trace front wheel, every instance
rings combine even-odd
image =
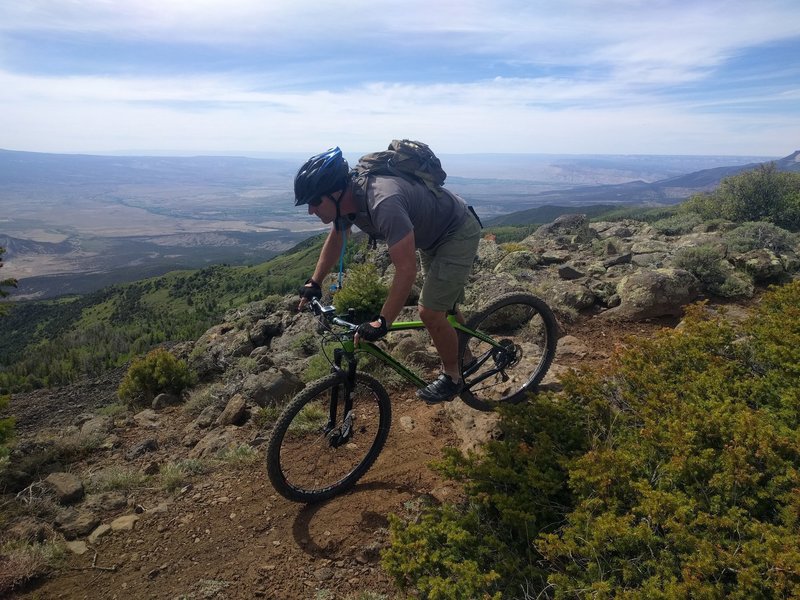
[[[267,469],[269,477],[276,491],[289,500],[310,503],[325,500],[353,486],[375,461],[387,439],[391,420],[391,404],[387,393],[381,384],[371,376],[358,372],[350,396],[351,405],[346,411],[346,376],[342,373],[334,373],[309,385],[288,405],[276,422],[267,449]]]
[[[501,296],[467,320],[466,327],[480,333],[474,336],[459,331],[459,356],[461,360],[465,387],[460,396],[465,403],[478,410],[487,411],[493,410],[499,403],[519,403],[543,379],[555,356],[558,329],[554,315],[545,302],[530,294],[520,292]],[[481,335],[492,340],[482,339]]]

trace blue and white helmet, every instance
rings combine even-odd
[[[316,199],[328,194],[343,190],[347,187],[349,168],[348,164],[339,147],[335,147],[317,155],[311,157],[297,172],[294,183],[295,199],[295,206],[310,203],[314,204]]]

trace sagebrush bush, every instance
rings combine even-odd
[[[697,306],[690,307],[682,329],[664,331],[652,340],[631,340],[604,369],[573,372],[562,379],[563,394],[533,398],[530,405],[503,411],[504,440],[490,443],[482,457],[451,455],[442,467],[445,473],[465,483],[466,502],[432,509],[418,522],[392,522],[392,545],[383,558],[388,570],[400,583],[417,588],[422,598],[484,597],[499,593],[508,598],[784,598],[800,596],[800,470],[800,280],[767,293],[750,320],[735,326]],[[471,587],[465,591],[457,579],[464,570]]]
[[[87,486],[88,491],[95,493],[110,491],[127,491],[138,488],[143,487],[150,477],[133,468],[121,467],[110,467],[93,474]]]
[[[759,249],[767,249],[779,252],[793,249],[797,242],[795,236],[790,232],[770,223],[761,221],[757,222],[747,222],[728,232],[723,236],[723,240],[733,252],[746,252]]]
[[[180,395],[182,391],[193,384],[194,378],[185,361],[179,359],[163,348],[157,348],[148,353],[145,357],[133,361],[117,391],[120,399],[131,404],[148,404],[160,393],[168,393],[176,395]]]
[[[675,266],[686,270],[693,274],[706,288],[719,285],[724,281],[726,273],[721,264],[724,257],[723,251],[719,247],[710,245],[681,248],[675,252],[674,261]]]
[[[357,316],[363,319],[370,319],[379,314],[388,293],[388,286],[381,282],[376,266],[371,263],[354,264],[348,271],[343,283],[343,287],[334,296],[333,302],[337,312],[343,313],[351,308],[355,310]]]
[[[695,276],[707,292],[714,295],[728,298],[737,297],[750,297],[753,292],[753,284],[752,279],[747,273],[736,270],[730,263],[725,260],[722,248],[712,245],[682,248],[675,253],[674,262],[675,266],[687,270]]]
[[[692,212],[683,212],[666,218],[655,221],[651,226],[658,232],[665,235],[681,235],[691,232],[693,228],[702,223],[703,219],[699,214]]]

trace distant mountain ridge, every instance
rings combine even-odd
[[[214,263],[253,264],[269,259],[319,230],[317,220],[293,206],[292,183],[299,158],[250,158],[242,156],[120,156],[26,152],[0,149],[0,245],[7,248],[5,273],[20,280],[14,299],[51,297],[71,293],[85,293],[109,284],[132,281],[180,269],[200,268]],[[449,174],[447,186],[470,202],[486,224],[545,223],[568,211],[595,214],[601,210],[627,204],[674,204],[696,192],[712,188],[721,178],[756,165],[770,157],[618,155],[515,155],[467,154],[442,157]],[[797,153],[778,161],[779,168],[798,169]],[[695,165],[699,170],[683,175]],[[525,211],[539,211],[534,217]]]
[[[533,217],[540,218],[543,208],[550,208],[549,214],[551,218],[554,208],[582,207],[582,210],[595,205],[635,204],[675,204],[684,200],[694,194],[716,188],[723,179],[754,168],[767,163],[747,163],[749,164],[706,169],[650,183],[642,181],[635,181],[614,185],[584,186],[562,190],[545,192],[534,194],[531,198],[542,206],[515,212],[490,220],[490,225],[505,225],[529,223]],[[773,161],[779,171],[800,172],[800,149],[781,159]]]

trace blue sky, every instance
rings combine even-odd
[[[439,153],[699,154],[782,156],[800,148],[800,3],[796,0],[543,0],[433,0],[321,2],[285,0],[21,0],[0,5],[0,148],[52,152],[119,152],[214,153],[316,152],[337,144],[350,153],[380,149],[393,138],[408,137],[426,141]]]

